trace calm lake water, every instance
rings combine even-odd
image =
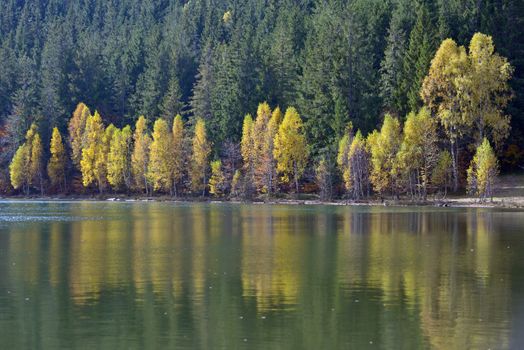
[[[131,349],[155,348],[266,349],[524,349],[524,212],[483,209],[235,205],[206,204],[80,202],[0,202],[0,349],[42,348]]]

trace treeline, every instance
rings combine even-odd
[[[64,135],[72,109],[81,101],[103,115],[106,123],[122,128],[127,124],[134,124],[140,115],[168,120],[179,113],[185,121],[200,117],[206,123],[209,140],[214,144],[212,158],[218,158],[230,142],[237,143],[241,139],[243,118],[246,112],[254,113],[260,100],[285,109],[293,105],[301,114],[313,163],[325,157],[329,164],[334,164],[338,142],[350,121],[366,135],[380,126],[386,112],[402,120],[411,111],[417,111],[424,102],[418,92],[440,42],[453,37],[459,45],[465,45],[476,31],[490,34],[499,52],[516,68],[511,83],[515,96],[508,104],[507,111],[513,118],[510,141],[498,152],[507,168],[515,168],[522,161],[523,99],[524,86],[522,79],[523,38],[520,34],[524,16],[523,0],[299,0],[195,0],[187,1],[17,0],[4,0],[0,16],[0,183],[9,184],[8,165],[32,123],[37,124],[43,144],[48,145],[55,125]],[[459,146],[464,148],[471,140],[465,138]]]
[[[426,200],[429,193],[447,193],[449,189],[458,190],[461,176],[467,178],[467,190],[483,199],[493,195],[493,189],[499,166],[491,142],[500,147],[509,134],[510,119],[503,111],[511,97],[509,83],[513,69],[506,59],[495,53],[491,36],[478,33],[473,36],[468,50],[449,39],[444,40],[438,49],[420,89],[420,95],[425,105],[405,117],[404,123],[390,114],[385,115],[382,126],[365,137],[360,130],[355,132],[350,122],[338,142],[337,172],[326,155],[311,161],[312,150],[300,115],[294,107],[288,107],[283,116],[279,107],[272,109],[267,102],[259,104],[255,118],[248,114],[244,117],[240,143],[226,142],[218,153],[209,139],[204,119],[194,118],[185,123],[180,113],[171,119],[157,118],[150,133],[145,116],[139,117],[133,131],[129,124],[120,129],[111,124],[106,127],[99,113],[92,114],[84,103],[78,105],[68,124],[68,142],[66,146],[58,129],[54,127],[50,143],[47,176],[52,191],[66,191],[70,174],[80,173],[83,187],[101,192],[109,190],[119,192],[163,193],[171,195],[190,194],[252,198],[258,195],[271,196],[280,192],[299,192],[307,169],[314,175],[305,181],[314,184],[322,199],[331,199],[339,177],[344,186],[346,196],[357,200],[371,195],[372,191],[382,197],[406,195],[413,199]],[[43,193],[45,180],[43,143],[34,123],[27,132],[25,141],[17,150],[9,166],[11,183],[14,189],[22,189],[27,194],[32,187]],[[459,153],[474,149],[474,155],[464,175],[459,164]],[[463,148],[464,140],[473,140],[469,147]]]

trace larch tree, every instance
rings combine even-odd
[[[107,180],[114,190],[120,190],[129,188],[131,184],[130,182],[131,174],[130,168],[131,160],[131,145],[132,135],[130,126],[128,125],[121,130],[116,128],[110,143],[109,153],[107,157]]]
[[[242,130],[241,145],[241,152],[243,163],[243,171],[244,175],[243,177],[245,186],[244,187],[244,195],[250,197],[254,189],[255,177],[255,158],[256,154],[254,145],[253,128],[254,123],[251,115],[247,114],[244,118]]]
[[[225,192],[226,184],[226,180],[222,170],[222,163],[220,160],[216,160],[210,163],[211,169],[211,176],[209,180],[209,193],[215,196],[218,197],[222,196]]]
[[[271,117],[269,120],[263,146],[263,157],[258,161],[262,164],[261,167],[264,171],[266,175],[266,181],[264,189],[266,193],[270,194],[276,190],[277,185],[276,176],[277,178],[276,169],[276,161],[274,155],[274,141],[279,129],[280,124],[282,120],[282,114],[280,108],[276,107],[272,113]]]
[[[338,168],[342,177],[343,182],[347,193],[350,193],[352,186],[352,179],[350,169],[349,156],[349,152],[350,148],[353,138],[353,131],[351,123],[346,127],[346,131],[340,140],[338,144],[337,163]]]
[[[105,174],[105,170],[99,168],[102,166],[105,167],[105,165],[99,161],[103,158],[104,146],[104,137],[105,129],[100,114],[96,111],[94,115],[88,117],[85,130],[85,145],[82,151],[82,158],[80,163],[82,175],[82,180],[84,187],[87,187],[94,183],[98,186],[99,191],[102,192],[105,184],[102,175]]]
[[[494,152],[488,140],[485,138],[479,147],[478,147],[475,155],[471,162],[470,166],[467,171],[468,189],[470,193],[478,195],[481,200],[484,200],[493,195],[494,184],[498,173],[498,162]]]
[[[367,147],[366,140],[359,129],[353,138],[349,148],[348,156],[350,184],[351,184],[350,190],[352,193],[354,199],[359,199],[369,194],[369,166],[370,168],[369,153]]]
[[[131,170],[134,187],[140,191],[144,191],[147,196],[149,192],[148,170],[151,138],[147,130],[147,121],[144,116],[140,116],[136,123],[135,130],[133,136],[134,145],[131,157]]]
[[[397,155],[397,159],[393,171],[396,177],[405,180],[412,197],[417,197],[425,200],[427,197],[427,190],[431,177],[431,173],[438,159],[437,134],[436,125],[427,108],[422,108],[418,113],[412,112],[408,114],[406,121],[404,125],[403,140]]]
[[[258,192],[264,192],[268,182],[267,178],[269,174],[267,173],[264,160],[267,158],[266,151],[268,151],[265,147],[266,139],[268,135],[268,131],[269,121],[271,117],[271,110],[268,104],[265,102],[258,105],[257,115],[252,128],[254,171],[256,187]]]
[[[59,187],[61,192],[66,190],[66,178],[67,156],[62,137],[57,127],[53,128],[50,144],[50,153],[51,155],[47,167],[47,172],[50,182],[53,187]]]
[[[27,132],[25,137],[26,141],[17,149],[9,167],[12,187],[16,189],[22,188],[27,195],[31,186],[37,187],[43,195],[43,148],[37,126],[33,123]]]
[[[80,162],[82,158],[82,150],[85,144],[85,130],[88,118],[91,114],[88,107],[83,103],[79,103],[76,108],[70,120],[68,125],[69,137],[69,141],[71,149],[71,159],[74,165],[80,170]]]
[[[367,140],[370,150],[371,176],[371,182],[375,191],[382,195],[389,191],[393,192],[394,180],[392,172],[396,159],[397,152],[400,146],[401,138],[401,132],[399,120],[386,113],[382,127],[380,131],[376,130],[368,136]]]
[[[196,122],[192,145],[192,151],[191,180],[191,187],[194,192],[199,192],[201,191],[204,196],[206,187],[208,166],[208,159],[211,152],[211,145],[207,138],[205,122],[199,118]]]
[[[172,196],[174,183],[173,176],[173,170],[174,166],[173,155],[173,139],[169,129],[168,123],[163,119],[157,119],[154,124],[153,129],[153,140],[150,149],[150,156],[148,170],[148,176],[152,184],[155,191],[168,191]]]
[[[299,190],[299,181],[303,174],[308,160],[308,147],[304,131],[302,119],[294,107],[289,107],[286,111],[284,118],[279,127],[279,130],[275,138],[274,154],[277,164],[277,170],[281,175],[282,181],[285,183],[294,182],[296,194]]]
[[[184,124],[182,118],[179,113],[175,118],[173,122],[172,132],[173,136],[172,153],[173,169],[172,179],[173,177],[173,187],[175,196],[178,195],[178,188],[180,185],[185,173],[186,159],[185,145],[184,132]]]

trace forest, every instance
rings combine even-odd
[[[521,170],[524,157],[524,86],[522,76],[524,1],[496,0],[386,0],[300,0],[253,0],[127,1],[111,0],[34,1],[6,0],[0,15],[0,194],[88,193],[110,192],[251,198],[301,192],[316,193],[323,199],[342,197],[360,199],[371,195],[426,199],[428,195],[465,191],[486,198],[492,195],[497,173]]]

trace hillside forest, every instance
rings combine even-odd
[[[466,191],[485,200],[493,195],[498,173],[521,170],[524,157],[524,86],[522,76],[524,1],[494,0],[348,0],[248,0],[132,1],[110,0],[34,1],[6,0],[0,15],[0,194],[131,193],[251,198],[278,196],[287,193],[315,193],[325,200],[335,197],[360,199],[373,195],[421,199]]]

